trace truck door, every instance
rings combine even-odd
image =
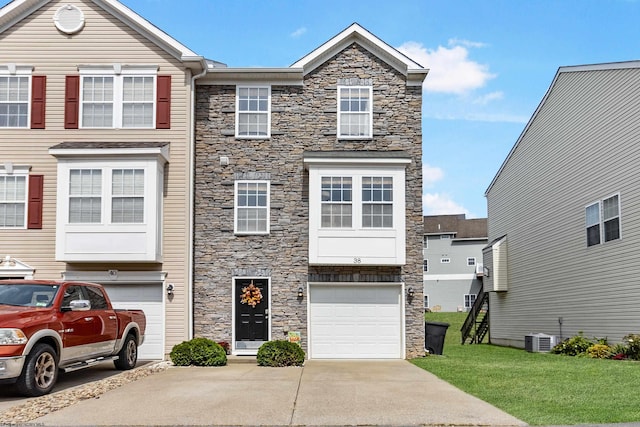
[[[99,335],[101,327],[99,318],[87,308],[82,310],[71,310],[71,301],[88,300],[83,291],[83,286],[76,285],[72,285],[65,288],[61,307],[62,329],[61,333],[63,340],[63,345],[64,349],[61,357],[61,361],[69,361],[85,359],[93,354],[96,340]]]
[[[84,288],[91,305],[90,313],[95,316],[99,320],[100,328],[98,332],[95,350],[102,355],[111,354],[114,350],[118,332],[118,323],[115,311],[112,308],[107,302],[102,288],[94,286],[85,286]]]

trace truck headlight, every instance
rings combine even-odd
[[[27,338],[25,334],[19,329],[0,328],[0,345],[21,345],[27,343]]]

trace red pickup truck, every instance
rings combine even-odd
[[[67,372],[83,368],[107,360],[113,360],[116,368],[124,370],[133,368],[137,363],[138,346],[144,342],[146,319],[142,310],[114,310],[102,285],[90,283],[23,280],[0,280],[0,383],[15,383],[18,391],[27,396],[37,396],[49,393],[56,382],[59,369]]]

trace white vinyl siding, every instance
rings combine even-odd
[[[6,76],[0,75],[0,128],[24,128],[28,127],[29,119],[30,79],[28,76]]]
[[[270,216],[269,211],[270,198],[269,193],[270,186],[268,181],[237,181],[235,184],[235,234],[269,234],[269,220]]]
[[[26,228],[27,182],[27,176],[4,175],[0,175],[0,228]]]
[[[236,116],[236,137],[241,138],[268,138],[270,135],[270,117],[271,89],[268,87],[237,87]]]
[[[338,138],[372,138],[372,87],[368,86],[363,87],[353,86],[338,86]]]

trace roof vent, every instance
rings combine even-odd
[[[57,29],[66,34],[74,34],[79,32],[84,27],[84,13],[75,5],[68,4],[59,8],[54,15],[54,22]]]

